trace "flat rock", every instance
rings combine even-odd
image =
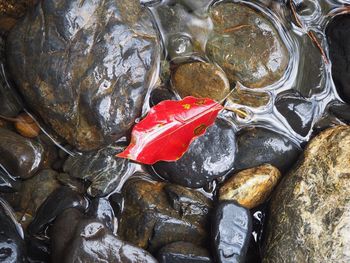
[[[126,135],[141,112],[145,96],[155,71],[158,55],[159,43],[149,12],[140,6],[139,1],[109,1],[49,0],[41,2],[32,10],[25,17],[9,35],[7,45],[8,66],[13,78],[28,105],[48,124],[71,144],[81,150],[97,149]]]
[[[308,144],[298,166],[285,176],[272,197],[270,207],[270,213],[266,233],[264,262],[284,263],[293,262],[350,262],[350,201],[348,197],[350,189],[350,126],[337,126],[321,133]]]
[[[251,209],[256,207],[261,204],[265,202],[278,182],[281,176],[281,174],[277,168],[269,164],[265,164],[260,166],[241,171],[233,175],[220,187],[219,192],[219,200],[228,200],[235,201],[244,207]]]
[[[214,24],[214,30],[207,43],[206,49],[211,60],[217,63],[225,72],[231,82],[239,81],[246,86],[252,88],[257,88],[270,85],[281,79],[288,66],[289,56],[286,46],[282,41],[275,27],[264,15],[245,4],[221,2],[213,5],[210,9],[210,16]]]

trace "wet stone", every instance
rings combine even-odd
[[[271,95],[267,92],[261,92],[254,90],[254,91],[250,89],[243,89],[240,85],[236,85],[235,89],[231,95],[227,98],[227,102],[226,106],[230,107],[232,104],[237,105],[242,105],[254,108],[258,108],[267,106],[270,103],[271,99]]]
[[[29,179],[22,182],[22,186],[16,199],[19,199],[18,207],[14,207],[16,211],[20,212],[22,216],[19,220],[22,225],[27,225],[32,219],[37,212],[40,206],[53,191],[59,187],[59,183],[56,179],[57,173],[52,170],[46,169],[39,172],[33,177]]]
[[[127,134],[141,113],[143,103],[150,82],[154,74],[158,57],[159,42],[149,12],[140,6],[138,1],[109,1],[47,0],[39,3],[34,10],[28,13],[15,29],[11,31],[7,43],[7,53],[9,69],[16,84],[28,105],[48,124],[60,135],[79,150],[92,150],[115,141]]]
[[[252,88],[258,88],[270,85],[281,79],[287,68],[289,60],[289,54],[276,29],[273,24],[257,11],[247,5],[236,3],[219,3],[210,8],[210,16],[214,24],[214,31],[208,41],[206,49],[211,60],[219,64],[226,74],[231,82],[239,81],[245,86]]]
[[[87,216],[98,219],[100,222],[104,223],[107,228],[114,232],[114,211],[108,199],[102,198],[96,198],[91,201],[88,212],[87,211]]]
[[[6,172],[6,171],[1,168],[0,169],[0,192],[5,193],[18,191],[20,189],[21,183],[19,180],[17,180]]]
[[[193,63],[188,63],[178,66],[172,75],[172,84],[174,88],[179,94],[183,98],[187,96],[201,97],[206,98],[210,98],[215,100],[220,101],[227,96],[230,91],[230,86],[225,74],[222,70],[213,64],[202,62],[191,62]]]
[[[53,255],[61,256],[61,260],[54,259],[53,262],[61,262],[65,263],[74,262],[94,262],[139,263],[156,263],[157,261],[146,251],[122,241],[112,234],[112,232],[102,223],[97,220],[84,218],[82,215],[76,214],[70,209],[70,215],[68,209],[65,215],[72,219],[74,227],[70,226],[70,222],[61,216],[55,224],[56,231],[62,238],[62,233],[66,233],[65,240],[56,240],[57,237],[53,236],[54,244],[59,245],[62,253],[53,252]],[[62,232],[61,233],[57,232],[59,228]],[[59,247],[54,246],[54,250]],[[64,219],[64,225],[62,223]]]
[[[350,225],[350,198],[349,200],[350,182],[349,178],[350,172],[350,126],[338,126],[326,130],[311,140],[306,148],[303,156],[299,161],[297,166],[288,174],[284,177],[271,198],[269,209],[269,218],[265,232],[266,236],[264,247],[264,262],[282,263],[302,262],[350,262],[350,237],[349,233]]]
[[[67,187],[60,187],[49,195],[42,204],[38,210],[33,220],[28,227],[28,233],[33,234],[37,234],[41,232],[51,223],[64,211],[70,208],[74,208],[84,212],[88,207],[89,202],[85,197],[72,190]]]
[[[150,99],[150,105],[151,107],[156,105],[162,101],[167,100],[176,100],[176,97],[174,93],[167,88],[163,86],[162,86],[155,89],[151,92]]]
[[[234,174],[220,187],[219,192],[219,200],[226,200],[235,201],[244,207],[251,209],[256,207],[261,204],[265,202],[278,182],[281,176],[281,174],[278,169],[273,166],[268,164],[265,164],[260,166],[241,171],[236,174]]]
[[[35,174],[40,167],[44,153],[43,146],[36,142],[25,138],[13,132],[3,128],[0,128],[0,163],[12,176],[16,177],[20,177],[24,179],[31,177]]]
[[[138,179],[127,181],[122,191],[124,198],[124,210],[121,217],[118,232],[121,238],[149,251],[154,252],[168,244],[179,241],[184,241],[193,243],[197,245],[203,245],[207,243],[208,216],[211,206],[211,201],[199,192],[187,189],[181,186],[168,184],[160,182],[154,182]]]
[[[338,103],[334,103],[336,104],[332,104],[329,108],[329,111],[338,118],[346,123],[350,124],[350,105],[348,104]]]
[[[127,159],[115,158],[115,155],[124,149],[120,147],[108,147],[96,151],[74,156],[68,158],[64,165],[63,170],[71,176],[74,177],[90,181],[91,183],[87,190],[88,194],[94,197],[99,196],[104,196],[112,192],[112,191],[120,189],[123,181],[127,179],[130,175],[131,165]]]
[[[175,242],[165,246],[157,254],[157,258],[160,263],[212,263],[213,261],[210,254],[207,249],[197,246],[191,243],[185,242]]]
[[[249,210],[242,207],[231,201],[224,201],[226,202],[221,202],[215,210],[212,225],[212,240],[217,260],[220,263],[244,263],[250,239],[252,227],[252,223]]]
[[[26,262],[26,249],[25,244],[23,238],[23,231],[20,225],[16,221],[12,210],[8,204],[4,200],[0,199],[0,261],[8,263],[22,263]]]
[[[307,136],[310,132],[312,127],[314,116],[314,107],[313,103],[306,100],[299,96],[288,95],[284,94],[279,98],[277,98],[275,105],[277,109],[280,113],[284,117],[291,127],[295,132],[303,137]]]
[[[16,23],[19,18],[21,18],[30,7],[35,6],[33,5],[39,1],[37,0],[0,0],[0,31],[7,31],[11,29]]]
[[[349,103],[350,103],[350,84],[349,80],[350,72],[349,64],[350,56],[350,15],[349,14],[345,15],[341,15],[337,16],[330,21],[326,29],[326,33],[327,39],[329,46],[329,51],[330,59],[332,63],[332,75],[334,83],[342,99]]]
[[[282,173],[289,169],[296,161],[301,151],[300,147],[295,144],[286,137],[278,133],[272,131],[268,129],[256,127],[257,128],[250,128],[240,131],[237,136],[237,155],[234,166],[236,170],[241,170],[258,166],[267,163],[272,165],[279,169]]]
[[[232,126],[224,119],[218,118],[213,126],[209,127],[204,135],[195,140],[190,146],[189,150],[176,162],[158,162],[153,166],[156,172],[162,177],[174,183],[193,188],[199,188],[204,186],[208,183],[219,177],[226,175],[233,167],[235,157],[236,147],[235,132]]]

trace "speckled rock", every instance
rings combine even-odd
[[[211,207],[211,203],[209,199],[199,192],[180,186],[158,182],[153,182],[137,179],[132,179],[126,183],[122,191],[124,200],[124,210],[122,214],[118,231],[121,238],[149,251],[154,252],[166,245],[178,241],[182,241],[191,242],[197,245],[201,245],[206,244],[208,233],[208,214]]]
[[[123,181],[125,181],[131,174],[131,168],[132,164],[127,159],[115,158],[115,155],[124,149],[120,147],[106,147],[97,151],[93,151],[80,155],[70,156],[64,164],[63,170],[68,173],[73,177],[87,180],[91,183],[87,190],[88,194],[93,197],[100,196],[104,196],[115,190],[120,190]]]
[[[344,263],[350,261],[350,201],[348,197],[350,190],[350,126],[337,126],[321,133],[309,143],[299,164],[280,183],[271,200],[270,213],[266,234],[264,262],[278,263],[299,262],[339,262]]]
[[[208,41],[206,49],[210,58],[222,67],[231,82],[239,81],[247,87],[256,88],[263,87],[274,83],[282,77],[288,65],[289,55],[285,45],[282,41],[274,25],[262,14],[245,4],[237,3],[221,3],[221,2],[210,8],[210,16],[214,24],[214,31]]]
[[[269,164],[265,164],[260,166],[253,168],[241,171],[236,174],[234,174],[220,187],[219,192],[219,200],[228,200],[235,201],[241,205],[249,209],[256,207],[266,201],[273,189],[279,181],[281,174],[277,168]]]
[[[114,141],[121,137],[125,136],[141,113],[143,102],[151,80],[154,74],[158,56],[159,43],[149,12],[140,6],[138,0],[128,1],[100,0],[96,1],[64,0],[46,0],[40,2],[10,34],[7,43],[8,65],[13,78],[28,105],[48,124],[71,144],[82,150],[92,150]]]
[[[186,63],[181,65],[176,69],[172,75],[172,84],[175,90],[179,93],[182,98],[188,96],[200,97],[207,98],[211,98],[217,101],[220,101],[228,95],[230,91],[230,86],[227,78],[224,72],[214,64],[207,63],[201,62],[193,62],[191,63]]]

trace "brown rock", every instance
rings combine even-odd
[[[281,176],[280,171],[275,167],[269,164],[265,164],[260,166],[242,171],[234,175],[220,188],[219,193],[219,200],[232,200],[236,201],[241,205],[247,208],[251,209],[265,202],[268,197],[278,182]]]
[[[19,18],[23,16],[28,8],[32,6],[39,1],[37,0],[0,0],[0,31],[7,31],[11,29],[16,23]]]
[[[38,136],[40,131],[40,128],[33,118],[31,118],[27,113],[23,113],[16,117],[15,127],[18,133],[25,137],[30,138],[34,138]]]
[[[172,76],[172,83],[175,89],[180,95],[182,97],[191,96],[200,97],[211,98],[218,101],[222,100],[230,91],[229,87],[229,83],[224,72],[219,68],[213,64],[201,62],[193,62],[181,65],[176,69]]]
[[[271,200],[270,213],[266,233],[264,262],[282,263],[295,262],[337,262],[341,263],[350,262],[350,201],[349,197],[350,189],[350,126],[337,126],[321,133],[309,143],[299,164],[281,181]]]
[[[214,31],[208,41],[206,49],[210,58],[221,66],[231,82],[239,81],[247,87],[256,88],[262,87],[273,84],[282,77],[288,65],[289,55],[286,47],[274,26],[268,19],[253,9],[244,4],[234,3],[220,3],[213,6],[210,11],[210,15],[214,24]]]

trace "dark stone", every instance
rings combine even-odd
[[[124,205],[124,210],[122,214],[118,230],[120,237],[140,247],[152,252],[156,251],[167,244],[179,241],[184,241],[191,242],[198,245],[203,245],[207,243],[208,216],[211,206],[211,201],[198,191],[187,189],[181,186],[168,184],[160,182],[153,182],[146,180],[134,179],[128,181],[123,188],[122,192],[125,200]]]
[[[75,208],[82,211],[86,210],[88,206],[88,200],[76,192],[67,187],[61,187],[48,196],[48,197],[40,207],[37,212],[34,219],[28,227],[28,232],[31,234],[37,234],[43,231],[47,227],[49,223],[53,222],[57,216],[61,214],[65,210],[71,208]]]
[[[68,208],[61,213],[55,220],[53,225],[50,229],[51,245],[52,250],[51,257],[53,263],[62,263],[62,259],[66,253],[65,249],[68,248],[75,233],[77,226],[82,219],[84,215],[80,210],[73,208]]]
[[[102,223],[93,219],[85,219],[79,212],[72,210],[68,210],[57,219],[53,228],[54,232],[52,239],[53,241],[53,263],[60,262],[64,263],[75,262],[93,262],[138,263],[156,263],[157,261],[147,252],[120,240]]]
[[[44,151],[42,145],[34,141],[25,138],[17,134],[6,129],[0,128],[0,163],[11,175],[15,177],[28,178],[34,175],[41,165]]]
[[[15,217],[9,205],[4,201],[0,198],[0,261],[6,263],[19,263],[26,262],[26,250],[25,243],[23,239],[23,231],[20,225],[16,222]]]
[[[350,103],[350,69],[349,65],[350,55],[350,15],[349,14],[345,15],[340,15],[336,16],[331,20],[327,26],[326,31],[327,40],[329,45],[329,51],[330,59],[332,63],[332,74],[333,80],[339,94],[346,102]]]
[[[311,130],[314,116],[314,107],[313,103],[306,100],[300,97],[296,96],[283,94],[277,100],[275,104],[276,108],[289,124],[292,129],[298,134],[303,137],[307,136]]]
[[[189,150],[176,162],[158,162],[153,166],[156,172],[162,177],[174,183],[193,188],[199,188],[204,186],[211,181],[219,177],[226,175],[233,167],[236,151],[235,131],[229,123],[223,119],[217,119],[214,125],[208,128],[205,134],[194,141],[190,146]]]
[[[155,89],[151,92],[150,99],[150,105],[151,107],[156,105],[162,101],[167,100],[176,100],[176,96],[173,94],[174,93],[167,88],[162,86]]]
[[[49,240],[45,239],[44,240],[38,237],[27,235],[25,238],[28,254],[28,262],[35,263],[45,263],[50,262],[51,254],[50,244]]]
[[[107,199],[103,198],[96,198],[92,200],[87,213],[88,216],[97,219],[101,222],[105,224],[105,226],[113,232],[114,230],[114,212],[112,207],[110,203]]]
[[[20,203],[18,208],[16,208],[16,212],[20,212],[22,215],[26,214],[33,218],[36,214],[39,208],[44,202],[50,194],[56,190],[60,186],[56,179],[57,173],[52,170],[46,169],[39,172],[33,177],[23,182],[18,196],[20,199]],[[54,208],[57,203],[57,199],[53,206]]]
[[[255,127],[257,128],[243,129],[237,136],[237,156],[235,162],[235,170],[241,170],[258,166],[266,163],[271,164],[279,169],[282,173],[289,169],[296,161],[301,151],[300,147],[295,144],[286,137],[280,134],[264,128]]]
[[[71,144],[82,150],[92,150],[115,141],[128,133],[134,122],[141,113],[144,99],[154,74],[159,53],[159,43],[149,12],[139,5],[139,1],[109,1],[51,0],[40,1],[34,9],[30,11],[8,37],[7,48],[8,64],[14,80],[28,105],[48,124]]]
[[[63,169],[73,177],[74,177],[90,181],[92,183],[87,190],[88,194],[94,197],[99,196],[104,196],[112,192],[112,191],[120,189],[123,181],[131,175],[131,168],[132,164],[126,159],[119,158],[115,158],[115,155],[124,149],[120,147],[108,147],[100,150],[70,157],[68,159],[65,163]]]
[[[4,169],[0,167],[0,192],[1,192],[5,193],[18,191],[20,189],[21,183],[20,181],[15,179],[14,177],[7,173]]]
[[[214,218],[212,224],[212,239],[217,259],[221,263],[244,263],[250,239],[252,227],[252,222],[249,210],[240,206],[234,202],[226,201],[219,204],[214,213]]]
[[[350,106],[349,104],[345,104],[335,103],[330,105],[329,110],[330,112],[342,121],[349,124],[350,122]]]
[[[178,242],[172,243],[167,245],[160,250],[157,255],[157,260],[158,258],[159,263],[212,263],[213,261],[208,251],[203,248],[187,242],[183,242]]]

